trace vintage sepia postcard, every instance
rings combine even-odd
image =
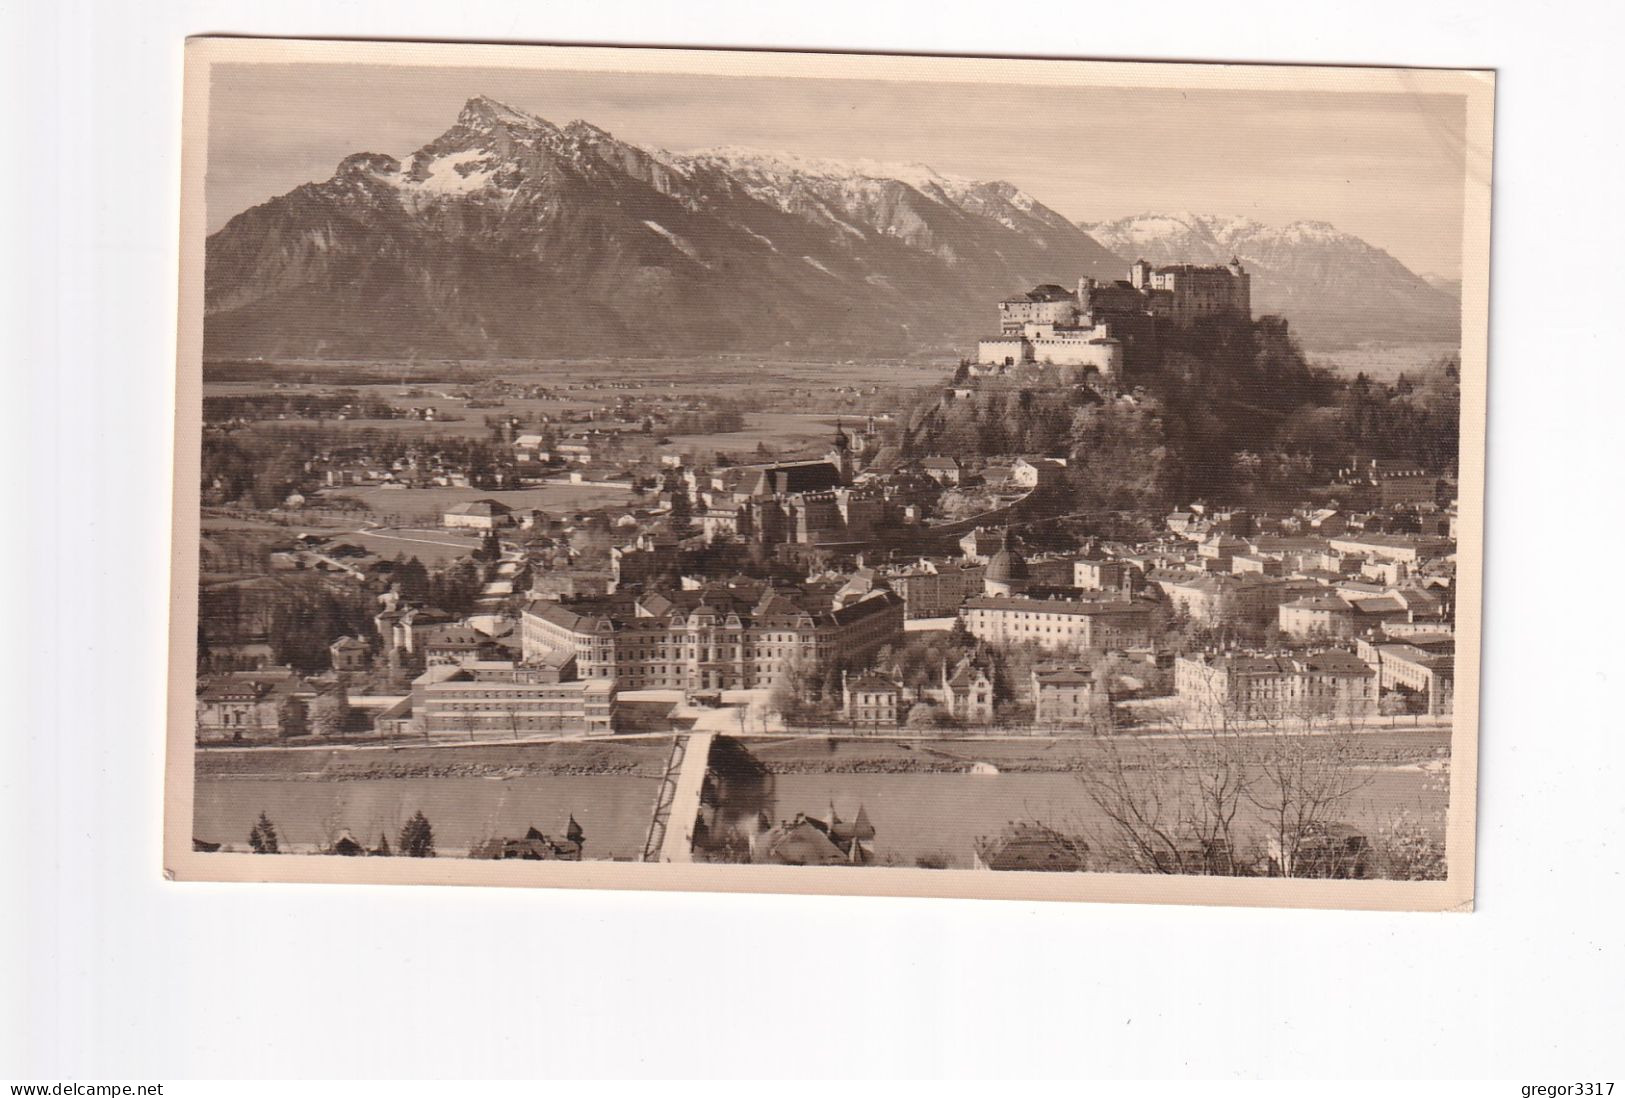
[[[176,880],[459,884],[1470,910],[1473,890],[1493,78],[1490,72],[569,47],[198,39],[186,49],[165,873]]]

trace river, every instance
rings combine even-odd
[[[386,834],[393,845],[404,821],[420,809],[430,820],[440,852],[454,856],[491,837],[520,837],[532,825],[549,835],[562,835],[572,814],[586,833],[584,855],[590,859],[635,859],[641,854],[668,743],[605,743],[445,749],[387,756],[337,752],[284,763],[289,773],[271,773],[271,757],[247,755],[239,773],[199,772],[195,790],[195,837],[241,849],[262,810],[275,823],[285,850],[315,851],[346,829],[370,847]],[[922,857],[968,868],[976,838],[995,835],[1013,820],[1033,821],[1088,837],[1104,820],[1068,766],[1097,746],[1085,741],[1004,743],[807,740],[788,737],[775,742],[719,740],[710,758],[714,774],[733,756],[745,767],[723,784],[722,825],[754,831],[763,816],[770,825],[802,813],[825,818],[832,805],[844,820],[864,809],[876,830],[874,852],[882,864],[914,865]],[[1413,734],[1367,737],[1373,748],[1367,783],[1339,811],[1337,817],[1371,834],[1396,813],[1404,812],[1440,836],[1448,800],[1447,760],[1417,761],[1443,749],[1444,738]],[[342,768],[371,766],[377,758],[401,758],[399,765],[478,762],[494,772],[386,775]],[[502,774],[502,768],[543,759],[555,764],[591,761],[612,772]]]
[[[572,813],[586,835],[585,858],[631,860],[641,855],[659,780],[641,775],[604,774],[600,775],[526,775],[500,779],[487,777],[427,777],[316,781],[281,778],[199,778],[195,787],[194,836],[247,850],[247,837],[262,810],[275,825],[284,849],[307,850],[323,847],[345,828],[371,848],[384,833],[393,847],[403,823],[420,809],[431,822],[438,851],[456,855],[491,837],[518,838],[532,825],[548,835],[563,836]]]

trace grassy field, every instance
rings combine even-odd
[[[457,535],[429,529],[390,529],[360,533],[344,533],[337,541],[356,545],[384,558],[392,558],[398,554],[416,558],[431,567],[447,564],[467,557],[481,546],[478,537]]]
[[[1339,375],[1352,378],[1361,372],[1380,382],[1392,382],[1403,372],[1414,376],[1442,357],[1460,352],[1459,347],[1452,343],[1398,344],[1369,343],[1355,348],[1323,352],[1309,352],[1307,356],[1312,364],[1329,368]]]
[[[442,514],[457,503],[487,498],[496,500],[514,509],[535,508],[557,512],[629,505],[635,498],[630,490],[590,485],[549,485],[541,487],[502,491],[451,487],[392,489],[373,487],[343,487],[324,493],[355,498],[362,502],[377,516],[390,516],[391,524],[434,527],[440,524]]]
[[[670,444],[660,449],[750,452],[763,443],[779,455],[796,455],[805,452],[814,456],[824,454],[833,438],[838,415],[779,412],[754,412],[745,414],[746,426],[742,431],[714,434],[678,435],[670,436]],[[854,422],[848,421],[846,427],[851,428]]]

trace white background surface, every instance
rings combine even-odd
[[[327,2],[1,5],[9,61],[0,124],[5,386],[11,597],[7,602],[0,873],[5,876],[0,1077],[164,1079],[181,1077],[957,1074],[1505,1076],[1532,1082],[1617,1076],[1625,1022],[1622,944],[1620,541],[1620,137],[1616,57],[1623,21],[1613,5],[1359,3],[1316,14],[1305,4],[820,4],[816,6]],[[1468,916],[535,891],[169,885],[160,880],[159,839],[168,499],[182,37],[205,32],[1006,53],[1159,59],[1290,60],[1499,68],[1478,908]]]

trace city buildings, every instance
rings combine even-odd
[[[267,668],[262,670],[231,672],[204,679],[197,696],[197,739],[199,743],[247,743],[276,741],[310,734],[309,709],[319,693],[319,689],[288,668]]]
[[[979,640],[996,644],[1031,642],[1048,649],[1067,647],[1098,649],[1142,647],[1151,644],[1155,609],[1144,601],[1071,599],[1065,598],[1042,599],[1013,596],[981,596],[968,599],[959,612],[969,632]]]
[[[861,597],[835,601],[841,584],[810,584],[794,587],[750,581],[733,584],[714,584],[698,590],[668,591],[565,602],[533,602],[523,613],[521,627],[524,658],[528,663],[556,650],[574,654],[582,679],[614,679],[623,688],[735,689],[772,686],[795,668],[829,668],[837,659],[854,664],[903,635],[904,601],[893,591],[877,586]]]
[[[1454,674],[1454,636],[1443,633],[1417,633],[1409,636],[1362,641],[1359,647],[1361,657],[1375,668],[1381,690],[1397,692],[1408,701],[1412,710],[1433,717],[1450,716],[1453,712]]]
[[[954,616],[965,599],[982,591],[985,571],[982,565],[949,561],[935,561],[923,558],[913,565],[888,566],[880,573],[885,582],[905,601],[906,617],[912,619]]]
[[[1265,719],[1292,716],[1355,718],[1377,714],[1378,686],[1376,673],[1355,654],[1339,648],[1302,655],[1199,654],[1179,657],[1175,662],[1175,693],[1198,714],[1246,719]]]
[[[1155,268],[1142,259],[1131,266],[1128,279],[1105,283],[1089,278],[1080,279],[1075,291],[1050,283],[999,301],[999,333],[978,341],[974,373],[987,374],[1025,365],[1091,367],[1105,378],[1120,378],[1131,346],[1155,341],[1158,321],[1184,326],[1203,319],[1227,316],[1251,318],[1250,276],[1236,259],[1226,266],[1174,265]]]
[[[526,667],[510,661],[472,661],[465,664],[442,663],[430,666],[412,682],[412,721],[415,731],[423,736],[465,738],[471,741],[513,739],[549,733],[611,734],[614,725],[615,681],[602,679],[576,680],[573,661],[566,659]]]

